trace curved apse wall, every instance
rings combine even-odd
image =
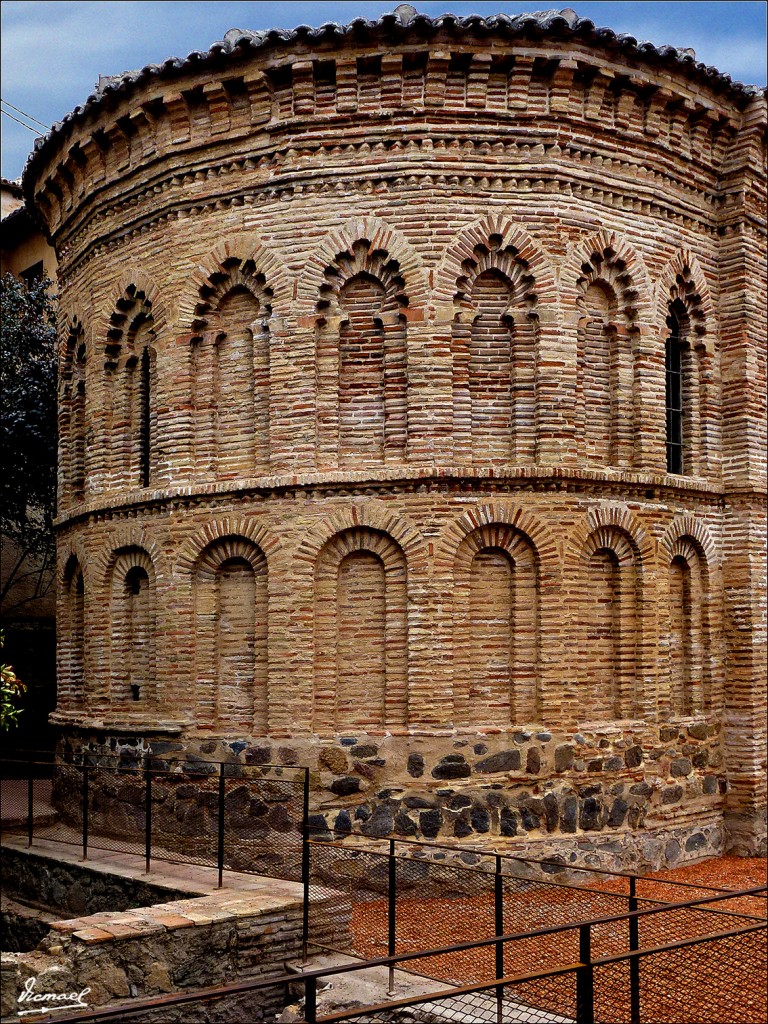
[[[617,843],[618,856],[656,863],[728,844],[745,853],[760,847],[765,796],[758,755],[765,703],[759,574],[765,364],[761,258],[764,249],[763,96],[672,48],[655,49],[566,13],[502,18],[427,18],[404,6],[377,22],[262,34],[233,31],[207,52],[112,79],[39,144],[24,174],[25,193],[45,221],[60,258],[61,343],[60,659],[58,721],[67,736],[118,746],[139,735],[163,749],[309,764],[326,819],[371,834],[492,838],[544,849],[576,839],[597,857],[609,842],[643,834],[645,845]]]

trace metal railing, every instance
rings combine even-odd
[[[3,824],[4,831],[26,835],[28,847],[43,839],[79,846],[86,861],[92,848],[143,856],[146,872],[150,874],[153,860],[175,863],[192,863],[216,868],[221,888],[225,869],[306,882],[308,866],[306,846],[309,788],[307,768],[265,764],[254,766],[207,760],[160,768],[157,759],[146,757],[143,764],[126,765],[117,755],[92,754],[70,761],[46,762],[31,758],[24,761],[2,759],[3,776],[26,784],[26,812],[23,819]],[[35,785],[39,785],[42,768],[50,770],[51,802],[58,818],[35,824]]]
[[[154,860],[215,866],[221,887],[225,869],[295,880],[303,886],[302,959],[306,963],[310,946],[369,959],[460,940],[529,930],[537,921],[565,925],[581,920],[652,907],[686,894],[704,896],[728,890],[548,859],[421,842],[401,837],[361,843],[361,837],[347,835],[336,841],[331,830],[309,830],[309,775],[308,768],[185,759],[181,754],[170,765],[149,754],[131,764],[115,754],[85,753],[65,761],[42,761],[32,752],[25,761],[3,759],[3,772],[26,784],[26,809],[9,831],[26,834],[28,847],[38,838],[79,845],[86,860],[92,847],[142,856],[149,874]],[[712,930],[718,924],[733,927],[766,915],[766,898],[729,895],[725,904],[678,912],[648,934],[639,935],[639,919],[629,918],[630,948],[686,939]],[[45,771],[52,776],[52,799],[60,818],[36,825],[34,788]],[[520,942],[515,955],[495,965],[498,974],[536,969],[541,949]],[[351,917],[350,931],[332,946],[327,938],[328,913],[336,904]],[[605,930],[596,936],[600,956],[622,952],[619,935]],[[598,879],[589,886],[558,880],[552,873],[568,869]],[[485,968],[468,960],[462,966],[462,981],[483,981]],[[576,941],[571,937],[551,952],[577,957]],[[649,884],[666,887],[670,897],[663,901],[646,889]]]
[[[390,1020],[392,1012],[409,1008],[441,1008],[441,1018],[461,1022],[472,1016],[505,1024],[512,1021],[544,1024],[554,1021],[574,1021],[578,1024],[675,1024],[686,1020],[704,1024],[757,1024],[765,1019],[765,991],[763,983],[768,925],[763,921],[660,945],[627,949],[616,955],[597,957],[593,954],[595,929],[619,922],[628,926],[621,930],[633,935],[632,922],[727,901],[731,894],[718,894],[707,898],[660,906],[607,917],[439,947],[338,966],[188,992],[125,1002],[95,1010],[37,1018],[44,1024],[60,1021],[70,1024],[122,1020],[151,1009],[157,1022],[163,1020],[162,1010],[177,1006],[202,1004],[269,987],[300,983],[304,992],[304,1021],[308,1024],[334,1024],[340,1022],[373,1024]],[[379,967],[391,970],[401,964],[412,968],[419,960],[448,958],[469,950],[487,950],[495,966],[490,978],[470,984],[323,1015],[318,1015],[318,987],[324,979]],[[566,932],[575,932],[579,955],[565,962],[547,965],[533,971],[503,973],[499,947]],[[707,984],[713,966],[702,950],[713,950],[721,974],[729,984]],[[737,892],[747,897],[767,894],[766,886]],[[669,1016],[670,998],[673,1006],[688,1006],[688,1014]],[[684,961],[687,971],[678,969]]]
[[[549,860],[390,837],[362,845],[358,836],[337,841],[328,829],[312,836],[309,829],[309,777],[305,768],[178,759],[170,766],[150,756],[133,765],[114,755],[90,754],[63,762],[3,761],[4,773],[18,777],[26,798],[11,830],[26,835],[28,846],[43,838],[79,845],[86,860],[92,847],[142,855],[148,872],[155,859],[215,866],[221,886],[225,868],[293,879],[303,884],[303,956],[306,963],[309,948],[334,948],[362,962],[301,974],[307,1021],[377,1021],[396,1008],[439,1002],[458,1020],[491,998],[494,1020],[628,1022],[663,1021],[662,1003],[673,1003],[681,981],[677,970],[670,989],[669,967],[695,952],[706,967],[686,961],[685,976],[692,1000],[700,997],[694,986],[724,973],[758,976],[764,960],[766,887],[735,891]],[[452,987],[421,996],[319,1018],[317,1014],[317,985],[323,978],[373,967],[387,968],[390,994],[397,966]],[[288,985],[297,975],[283,976],[179,994],[50,1019],[75,1021],[116,1020],[142,1011],[228,998],[267,986]],[[320,930],[335,899],[351,910],[351,931],[340,947],[322,946]],[[738,1009],[746,986],[719,987],[717,996],[726,1016],[699,1016],[696,1020],[750,1021],[749,1010]],[[46,770],[51,776],[51,797],[60,819],[35,822],[35,787]],[[598,882],[584,886],[543,874],[566,868],[594,876]],[[648,884],[669,886],[669,893],[699,893],[694,899],[669,902],[643,888]],[[716,970],[701,950],[715,950]],[[537,913],[547,924],[532,928]]]
[[[310,838],[309,881],[314,892],[327,900],[346,900],[351,908],[351,923],[347,946],[342,947],[315,942],[314,911],[309,911],[307,933],[311,947],[347,953],[364,958],[390,956],[439,943],[446,946],[464,938],[485,938],[512,932],[527,933],[537,922],[567,927],[582,919],[617,920],[613,915],[673,904],[679,909],[663,919],[627,917],[628,935],[605,926],[596,933],[597,954],[607,956],[631,949],[681,940],[766,919],[766,891],[735,894],[730,890],[668,881],[671,900],[650,897],[647,886],[657,880],[634,874],[597,871],[611,879],[587,886],[545,878],[520,877],[518,869],[527,859],[495,853],[482,853],[482,864],[470,866],[409,855],[414,851],[424,853],[423,844],[411,844],[390,838],[383,849]],[[543,947],[540,943],[522,943],[495,964],[497,974],[536,970]],[[574,934],[551,940],[549,954],[577,959],[578,950]],[[461,965],[462,981],[480,981],[487,977],[487,965],[466,957]],[[431,858],[442,847],[429,845]],[[713,904],[705,898],[720,895],[722,899]],[[607,887],[618,879],[620,892]],[[447,981],[446,972],[430,975]]]

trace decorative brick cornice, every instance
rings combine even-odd
[[[490,469],[458,465],[411,469],[404,467],[372,473],[361,471],[319,471],[208,484],[179,486],[118,495],[108,494],[71,508],[57,518],[55,525],[60,532],[88,518],[133,517],[137,510],[152,509],[161,514],[170,509],[190,509],[208,505],[215,507],[222,501],[237,504],[283,496],[293,499],[316,495],[356,497],[427,490],[431,493],[448,493],[469,488],[473,491],[506,494],[525,491],[590,494],[600,498],[631,495],[638,498],[704,502],[718,509],[723,505],[723,493],[720,485],[698,478],[687,479],[650,473],[623,471],[603,472],[563,467],[531,466]]]
[[[329,139],[316,141],[313,152],[323,159],[314,170],[305,160],[293,168],[285,163],[289,149],[275,149],[258,161],[242,156],[222,163],[218,154],[202,162],[197,153],[188,170],[174,166],[142,188],[131,188],[131,178],[121,179],[113,196],[105,194],[59,242],[60,275],[69,276],[92,247],[156,226],[170,217],[196,215],[219,208],[253,204],[257,193],[265,200],[338,189],[356,191],[385,188],[403,189],[416,182],[423,186],[517,192],[544,187],[554,175],[569,182],[575,194],[590,197],[620,209],[624,193],[635,204],[650,203],[668,216],[690,218],[691,223],[708,223],[701,211],[702,198],[711,206],[717,193],[714,182],[704,188],[681,169],[674,174],[660,170],[659,160],[670,160],[666,151],[639,165],[635,159],[624,159],[606,139],[604,155],[570,143],[563,147],[545,136],[538,146],[520,139],[503,137],[493,148],[480,137],[449,136],[434,141],[428,138],[393,142],[386,148],[387,158],[377,174],[366,170],[372,148],[369,143],[353,142],[345,148],[340,164],[338,150]],[[216,185],[213,192],[191,200],[172,197],[199,183],[200,176]],[[461,174],[456,173],[455,163],[447,163],[442,171],[435,166],[442,152],[449,153],[454,148],[462,157]],[[484,152],[503,158],[503,165],[488,164],[487,174],[473,167],[472,159],[483,158]],[[676,214],[670,197],[676,193],[688,206]],[[423,165],[405,159],[401,165],[395,162],[399,151],[406,157],[422,155]],[[584,182],[582,166],[596,172],[595,182]],[[232,189],[232,175],[245,178]],[[89,210],[88,200],[84,196],[83,211]],[[107,235],[98,225],[109,224]],[[718,219],[713,208],[710,223]],[[528,165],[518,169],[516,161]]]
[[[32,180],[57,152],[67,149],[72,172],[89,157],[82,140],[82,129],[114,112],[116,127],[127,144],[140,132],[153,129],[164,114],[175,120],[177,134],[190,114],[187,107],[211,105],[211,119],[230,124],[243,97],[255,117],[260,103],[283,84],[275,80],[274,70],[292,67],[280,62],[306,51],[310,61],[295,66],[290,84],[292,107],[298,111],[313,111],[312,55],[343,62],[344,49],[369,53],[400,53],[403,46],[412,52],[414,44],[428,53],[460,43],[485,52],[491,39],[504,51],[514,53],[520,45],[528,55],[544,44],[542,54],[562,65],[561,76],[552,75],[550,84],[558,106],[567,109],[569,92],[592,88],[589,75],[579,83],[576,60],[592,55],[598,68],[606,67],[612,81],[617,77],[613,67],[624,64],[624,89],[633,96],[652,86],[650,100],[660,88],[666,93],[674,82],[687,94],[690,80],[697,90],[710,94],[709,104],[700,106],[705,113],[723,99],[740,111],[759,91],[741,84],[695,60],[690,51],[637,42],[632,36],[619,36],[567,11],[522,16],[460,19],[448,14],[434,20],[418,14],[406,23],[395,14],[383,16],[378,22],[357,22],[350,26],[326,25],[316,30],[301,28],[292,33],[280,32],[257,33],[232,30],[203,56],[197,51],[184,60],[173,59],[110,79],[37,143],[24,175],[28,197]],[[221,81],[204,96],[188,92],[199,77]],[[358,97],[339,92],[336,103],[340,110],[356,110]],[[679,99],[671,91],[655,109]],[[689,101],[683,115],[698,114],[696,104]],[[472,98],[473,106],[484,106],[482,92]],[[429,102],[429,90],[425,82],[423,102]],[[355,73],[348,87],[356,90]],[[528,72],[529,79],[535,65],[531,59]],[[431,73],[445,73],[439,65]]]
[[[647,62],[648,50],[618,46],[610,56],[604,52],[605,32],[590,37],[555,32],[545,39],[529,39],[526,27],[499,33],[500,64],[485,60],[488,42],[475,37],[472,23],[438,21],[426,36],[397,40],[383,21],[368,39],[322,37],[319,51],[305,39],[286,35],[275,54],[252,34],[241,37],[249,42],[219,49],[209,62],[189,59],[115,78],[39,142],[24,173],[26,204],[35,211],[55,237],[73,212],[101,189],[125,180],[136,169],[150,170],[172,153],[177,168],[203,144],[215,147],[283,130],[292,137],[291,153],[301,151],[301,139],[333,127],[337,139],[348,135],[348,128],[376,126],[398,117],[413,119],[450,115],[453,120],[505,122],[576,120],[592,132],[606,125],[614,132],[656,140],[686,160],[717,168],[731,136],[743,126],[743,110],[761,102],[760,94],[708,69],[688,80],[693,63],[687,54],[660,70],[671,51],[654,51],[654,60]],[[470,57],[463,90],[444,89],[449,57],[454,50]],[[337,77],[330,109],[320,102],[317,81],[319,63],[336,63]],[[362,53],[378,82],[376,101],[366,100],[356,61]],[[413,70],[405,71],[404,54],[411,62],[418,53],[421,79],[414,94]],[[503,101],[488,87],[492,77],[503,74]],[[503,23],[489,19],[486,29],[492,38]],[[215,164],[223,169],[226,161],[220,151]]]

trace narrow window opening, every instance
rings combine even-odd
[[[683,343],[680,336],[681,332],[680,323],[675,314],[671,313],[667,321],[671,333],[666,342],[666,460],[668,473],[680,475],[684,473],[683,450],[683,380],[682,361]]]
[[[143,347],[141,354],[140,364],[139,411],[139,459],[140,485],[148,488],[150,481],[150,358],[148,347]]]
[[[122,693],[133,702],[143,701],[146,697],[146,688],[151,676],[151,651],[153,627],[151,605],[150,581],[146,570],[140,566],[133,566],[124,577],[125,603],[125,634],[127,643],[124,667],[127,687]]]

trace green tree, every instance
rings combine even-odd
[[[28,286],[7,273],[0,281],[0,449],[3,453],[3,471],[0,475],[0,532],[4,549],[0,585],[0,607],[4,619],[21,604],[39,597],[50,587],[55,556],[53,529],[56,495],[57,416],[56,409],[56,301],[48,292],[51,282],[43,277]]]

